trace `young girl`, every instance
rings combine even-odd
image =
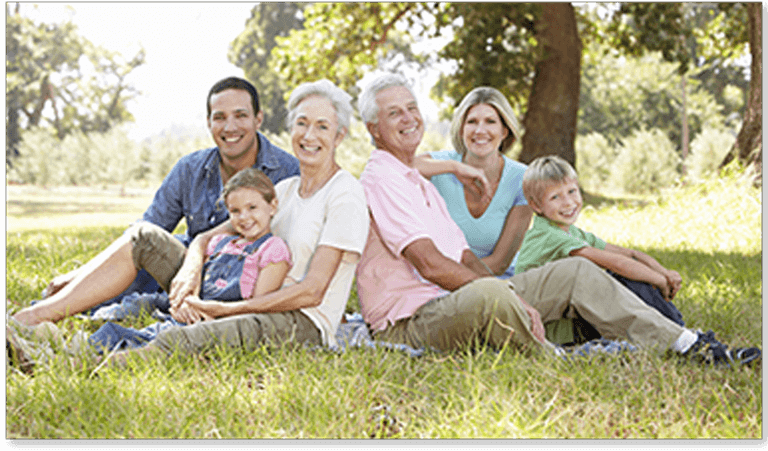
[[[207,248],[200,295],[187,297],[197,300],[238,301],[271,292],[279,289],[292,265],[290,251],[282,239],[271,234],[270,222],[277,210],[277,199],[274,186],[268,177],[256,169],[249,168],[239,172],[228,181],[222,192],[222,198],[229,212],[231,223],[238,235],[218,235],[212,238]],[[184,324],[167,317],[165,321],[140,330],[122,327],[113,323],[106,323],[88,339],[99,350],[142,346],[154,338],[159,331],[167,327]]]

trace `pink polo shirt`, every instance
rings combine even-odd
[[[373,330],[382,330],[395,323],[398,319],[411,316],[418,308],[432,299],[449,293],[437,285],[422,278],[416,269],[401,253],[408,245],[421,238],[429,238],[443,255],[459,263],[464,250],[470,248],[461,230],[450,217],[445,202],[433,185],[413,168],[408,167],[390,153],[376,148],[372,153],[360,178],[365,194],[371,216],[371,224],[365,248],[356,271],[358,294],[363,317]]]

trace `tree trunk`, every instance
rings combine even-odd
[[[537,65],[528,104],[528,108],[523,123],[525,131],[522,141],[523,148],[519,159],[524,163],[528,163],[540,156],[556,154],[575,166],[575,152],[574,147],[579,101],[580,72],[582,45],[577,29],[574,9],[570,3],[541,3],[542,15],[540,20],[536,25],[536,36],[543,50],[543,58]]]
[[[736,142],[719,167],[722,168],[735,159],[739,160],[745,167],[753,165],[759,179],[761,179],[762,170],[761,166],[762,160],[762,14],[762,3],[745,3],[748,16],[748,27],[751,58],[750,91],[744,116],[742,127],[737,137]]]

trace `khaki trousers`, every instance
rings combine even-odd
[[[434,299],[423,305],[410,317],[401,319],[387,329],[373,333],[376,339],[407,344],[413,347],[430,347],[440,350],[453,349],[478,340],[498,349],[507,341],[520,346],[539,345],[530,332],[530,318],[514,295],[513,290],[540,312],[543,322],[579,315],[594,326],[603,337],[611,339],[628,339],[640,346],[665,350],[681,335],[684,329],[644,303],[629,290],[592,262],[584,258],[574,257],[556,261],[514,276],[506,281],[493,278],[478,279],[444,297]]]
[[[191,325],[171,328],[163,331],[147,346],[171,352],[177,349],[185,353],[197,353],[221,345],[250,351],[266,343],[282,344],[288,342],[322,344],[321,332],[307,316],[298,310],[278,313],[240,315]],[[140,223],[133,226],[128,232],[133,246],[132,252],[134,265],[138,269],[144,269],[155,278],[162,288],[167,292],[173,278],[181,267],[187,249],[175,237],[158,226],[148,223]]]
[[[163,350],[168,353],[176,351],[187,354],[195,354],[220,346],[241,349],[246,352],[251,351],[265,344],[281,345],[288,343],[322,345],[321,332],[307,316],[299,311],[287,311],[289,312],[238,315],[186,326],[175,327],[164,330],[147,346]]]
[[[543,345],[531,335],[531,320],[507,281],[501,280],[494,277],[488,277],[475,280],[443,297],[433,299],[420,307],[412,316],[399,320],[385,330],[374,332],[374,339],[406,344],[415,348],[432,348],[443,351],[458,348],[467,344],[484,343],[498,350],[507,342],[521,347],[530,346],[537,348]],[[547,342],[544,347],[551,347]]]
[[[538,310],[544,322],[565,317],[576,317],[575,312],[592,325],[606,339],[627,339],[642,347],[666,350],[679,338],[684,329],[647,305],[628,289],[591,261],[581,257],[572,257],[553,262],[511,277],[509,281],[516,291],[532,306]]]
[[[171,282],[182,265],[186,251],[185,246],[171,234],[156,225],[145,222],[141,222],[132,226],[127,232],[131,240],[133,263],[137,270],[145,269],[158,283],[164,291],[168,292]]]

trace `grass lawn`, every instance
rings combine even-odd
[[[263,348],[251,353],[223,350],[200,356],[134,363],[128,369],[94,372],[94,364],[78,365],[62,355],[30,376],[6,367],[6,438],[517,438],[536,439],[689,438],[752,439],[741,446],[756,446],[762,437],[762,364],[751,368],[715,369],[680,363],[657,352],[645,351],[567,363],[542,356],[525,356],[511,349],[431,354],[417,358],[383,350],[353,349],[341,354],[298,347],[294,349]],[[690,328],[713,329],[721,340],[737,345],[762,345],[762,289],[761,192],[735,180],[717,181],[698,186],[675,189],[637,204],[617,200],[587,207],[578,225],[616,244],[634,247],[651,254],[664,265],[680,272],[685,282],[676,302]],[[93,225],[97,222],[68,221],[66,213],[39,214],[30,222],[30,211],[12,210],[23,202],[8,194],[8,225],[6,259],[7,308],[11,313],[28,304],[54,276],[84,263],[123,231],[125,221],[98,227],[63,227],[59,225]],[[95,330],[99,325],[73,317],[59,324],[71,335],[75,330]],[[353,294],[347,310],[359,309]],[[103,201],[119,209],[120,199]],[[138,218],[149,198],[131,217]],[[136,325],[148,322],[146,317],[128,323]]]

